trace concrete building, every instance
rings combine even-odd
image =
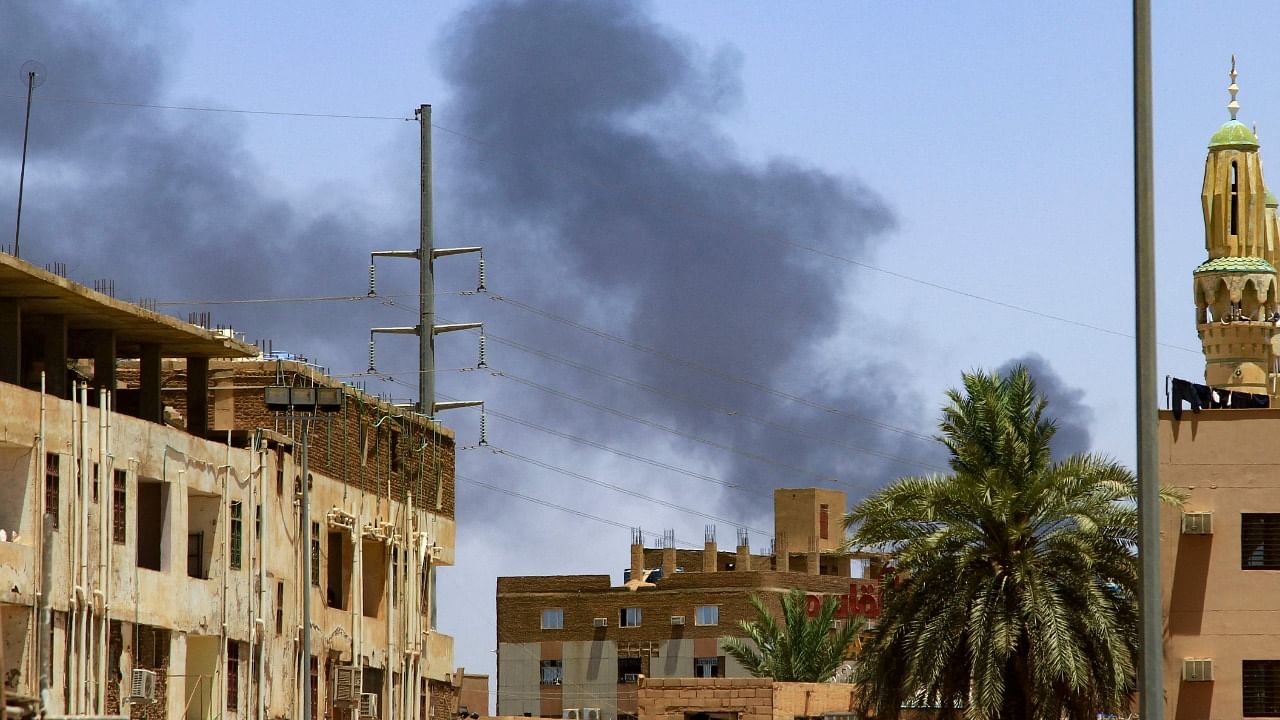
[[[1168,716],[1177,720],[1280,716],[1280,460],[1279,329],[1277,325],[1277,202],[1264,183],[1257,136],[1236,118],[1235,73],[1232,69],[1231,119],[1210,138],[1202,198],[1208,259],[1195,270],[1193,283],[1197,326],[1206,361],[1205,385],[1178,383],[1173,388],[1174,411],[1162,411],[1159,430],[1161,482],[1190,492],[1184,507],[1163,509],[1161,560],[1165,619],[1164,680]],[[1192,413],[1181,410],[1184,399],[1206,408]]]
[[[445,719],[456,712],[458,690],[452,681],[452,638],[435,630],[435,568],[454,563],[454,437],[447,429],[343,385],[300,359],[271,359],[227,332],[206,330],[104,295],[0,253],[0,629],[3,633],[4,685],[11,695],[36,696],[42,669],[50,678],[49,713],[125,714],[135,718],[298,718],[302,693],[310,693],[313,718]],[[340,388],[344,407],[314,422],[305,441],[300,422],[268,412],[262,399],[265,385]],[[36,609],[48,602],[53,624],[42,633]],[[303,593],[311,594],[312,623],[301,627]],[[303,519],[299,500],[304,481],[310,490],[310,516]],[[40,531],[46,512],[55,522],[48,544]],[[303,478],[298,454],[308,441],[309,471]],[[310,634],[312,657],[301,657],[303,632]],[[303,521],[310,524],[310,546],[300,542]]]
[[[781,595],[796,587],[815,595],[835,595],[867,616],[878,615],[878,583],[853,576],[853,560],[868,560],[839,551],[846,495],[838,490],[812,489],[779,489],[775,493],[774,551],[766,555],[752,554],[742,531],[735,552],[720,552],[710,527],[702,549],[675,549],[672,534],[660,549],[644,548],[636,531],[631,548],[631,563],[624,584],[613,587],[608,574],[532,577],[504,577],[497,580],[498,714],[606,720],[637,716],[637,683],[640,678],[748,677],[748,673],[724,651],[723,638],[742,635],[737,622],[755,617],[749,598],[757,593],[779,612]]]

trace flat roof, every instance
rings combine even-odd
[[[261,354],[255,345],[237,340],[220,332],[199,327],[93,290],[7,254],[0,252],[0,298],[19,302],[23,317],[58,315],[65,316],[69,330],[111,330],[116,333],[117,357],[139,357],[141,344],[158,344],[164,357],[250,358]]]

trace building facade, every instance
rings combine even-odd
[[[840,550],[846,498],[843,492],[811,488],[776,490],[774,547],[772,554],[751,554],[745,533],[740,532],[736,552],[719,552],[710,527],[703,549],[676,549],[669,534],[663,548],[643,548],[638,531],[632,535],[631,562],[622,585],[613,586],[609,575],[584,575],[498,578],[497,585],[498,715],[565,717],[594,720],[634,717],[638,714],[637,689],[640,678],[741,678],[750,676],[724,649],[724,638],[744,635],[737,623],[756,617],[749,598],[757,594],[778,613],[782,595],[797,587],[815,596],[836,595],[866,615],[878,615],[878,583],[853,575],[853,560],[861,567],[867,556],[854,557]]]
[[[457,691],[452,682],[452,638],[435,630],[434,569],[454,563],[454,438],[449,429],[343,385],[302,360],[265,358],[254,345],[125,303],[0,253],[0,631],[3,635],[4,685],[11,695],[37,696],[47,676],[47,710],[53,714],[122,714],[137,718],[299,718],[303,692],[310,694],[313,718],[444,719],[456,711]],[[313,421],[305,438],[300,420],[268,411],[262,399],[265,385],[338,388],[343,407]],[[311,596],[311,627],[302,627],[303,594]],[[311,498],[309,517],[302,517],[301,490],[305,481]],[[310,633],[311,657],[302,657],[303,632]],[[53,621],[44,628],[39,609],[47,603]],[[309,462],[305,478],[300,463],[304,442]],[[310,543],[301,543],[303,522],[309,523]],[[53,521],[47,539],[41,528],[45,515]]]
[[[1277,363],[1280,353],[1277,307],[1277,202],[1265,187],[1257,136],[1237,118],[1235,67],[1231,68],[1231,118],[1210,139],[1202,196],[1207,259],[1192,274],[1197,326],[1205,358],[1205,384],[1174,381],[1172,410],[1159,414],[1160,483],[1185,489],[1189,495],[1184,507],[1162,509],[1161,564],[1165,624],[1164,687],[1169,718],[1193,720],[1280,716],[1280,442],[1280,411],[1277,407]],[[1184,400],[1190,401],[1193,413],[1182,410]]]

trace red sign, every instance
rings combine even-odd
[[[865,583],[851,583],[847,594],[837,596],[837,603],[835,617],[840,620],[857,616],[867,618],[878,618],[881,613],[881,599],[878,584],[873,582]],[[806,611],[808,616],[812,618],[817,616],[827,595],[811,594],[806,597]]]

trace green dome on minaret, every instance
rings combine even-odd
[[[1211,138],[1208,148],[1235,146],[1240,146],[1257,148],[1259,144],[1256,135],[1245,125],[1238,120],[1232,119],[1225,123]]]

